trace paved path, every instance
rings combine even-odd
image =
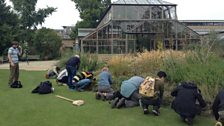
[[[19,63],[20,67],[20,70],[37,71],[41,71],[46,70],[50,68],[55,65],[57,65],[55,64],[59,61],[54,60],[52,61],[30,61],[28,65],[26,62],[21,62]],[[7,63],[3,63],[5,64],[0,64],[0,69],[9,69],[9,64]]]

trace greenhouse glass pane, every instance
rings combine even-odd
[[[137,4],[135,0],[125,0],[125,3],[128,4]]]

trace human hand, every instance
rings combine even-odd
[[[11,66],[15,66],[15,65],[12,61],[10,64]]]

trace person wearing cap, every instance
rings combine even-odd
[[[19,57],[22,53],[22,51],[21,47],[18,46],[18,42],[17,41],[13,41],[12,44],[12,45],[8,50],[8,57],[10,69],[10,74],[8,84],[9,86],[13,84],[16,80],[17,82],[19,78]]]
[[[79,55],[76,55],[72,57],[66,62],[66,69],[68,73],[68,80],[67,84],[70,90],[71,89],[75,89],[75,85],[73,85],[73,78],[76,74],[76,73],[79,68],[80,63],[80,59]]]

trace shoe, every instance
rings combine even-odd
[[[105,97],[102,93],[101,97],[102,101],[106,101],[107,100],[106,95]]]
[[[71,86],[69,88],[70,91],[76,91],[75,87]]]
[[[159,111],[158,110],[154,110],[153,108],[152,112],[155,116],[159,116]]]
[[[125,103],[125,98],[121,98],[118,102],[116,106],[118,109],[122,107]]]
[[[114,100],[112,100],[111,104],[111,108],[115,108],[117,103],[118,103],[119,99],[117,96]]]
[[[193,124],[193,120],[190,118],[185,118],[185,122],[190,126],[194,125]]]
[[[83,92],[85,90],[83,89],[79,89],[78,87],[77,91],[79,92]]]
[[[100,93],[98,91],[96,94],[96,98],[98,101],[101,97]]]
[[[149,113],[148,109],[143,109],[143,113],[145,114],[149,114]]]

